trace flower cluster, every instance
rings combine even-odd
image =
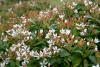
[[[100,59],[100,19],[99,21],[100,15],[100,7],[99,0],[98,1],[92,0],[77,0],[70,2],[66,2],[66,0],[59,0],[59,4],[61,4],[59,7],[57,4],[53,4],[56,2],[54,0],[52,4],[50,0],[50,3],[44,0],[42,1],[35,0],[33,1],[27,1],[11,2],[1,1],[5,3],[3,4],[0,0],[0,5],[2,5],[2,7],[4,7],[8,5],[7,9],[7,13],[3,8],[1,10],[5,12],[5,15],[1,14],[4,12],[0,12],[0,59],[0,67],[35,67],[33,66],[38,67],[99,67]]]

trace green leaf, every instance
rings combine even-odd
[[[29,60],[29,64],[28,62],[27,67],[39,67],[40,66],[38,62],[40,61],[35,58],[31,58],[31,60]]]
[[[75,10],[76,9],[79,11],[81,11],[85,9],[84,4],[83,3],[79,3],[75,6]]]
[[[49,58],[48,59],[48,63],[52,64],[50,65],[60,64],[61,64],[61,63],[63,59],[62,58],[58,58],[60,57],[55,55],[53,57]]]
[[[65,7],[64,11],[65,15],[65,18],[68,18],[73,16],[74,12],[70,9]]]
[[[56,59],[55,58],[51,58],[47,60],[49,61],[48,62],[52,65],[56,62]]]
[[[18,67],[19,66],[18,62],[17,64],[15,60],[10,60],[9,64],[7,64],[7,67]]]
[[[88,67],[89,65],[87,60],[85,58],[84,63],[84,67]]]
[[[83,51],[81,50],[82,49],[76,46],[74,46],[72,52],[75,53],[80,54],[82,56],[83,55]]]
[[[49,28],[50,29],[57,29],[57,25],[56,24],[52,24]]]
[[[78,53],[82,55],[83,55],[83,52],[80,50],[76,50],[72,52]]]
[[[89,56],[90,55],[90,51],[88,50],[84,50],[83,57],[85,58]]]
[[[72,28],[72,31],[73,35],[78,36],[80,35],[78,34],[80,34],[78,30],[74,28],[73,30]]]
[[[60,57],[62,57],[69,56],[71,54],[64,49],[61,49],[60,53]]]
[[[6,51],[6,48],[7,50],[9,46],[7,42],[6,41],[4,42],[5,41],[0,41],[0,52],[5,51]]]
[[[94,64],[96,64],[97,63],[96,58],[95,56],[89,56],[90,61]]]
[[[80,64],[82,60],[81,56],[77,54],[73,54],[70,58],[73,65],[73,67],[78,67]]]

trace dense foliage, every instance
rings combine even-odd
[[[24,0],[0,0],[0,67],[99,67],[100,61],[100,0]]]

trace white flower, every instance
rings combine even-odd
[[[86,34],[84,32],[80,32],[80,35],[83,36]]]
[[[31,50],[30,55],[34,57],[39,58],[39,53],[36,51],[32,51]]]
[[[25,16],[21,16],[20,18],[24,20],[25,18]]]
[[[5,62],[1,63],[0,62],[0,67],[5,67]]]
[[[78,43],[78,40],[75,40],[74,43]]]
[[[5,64],[8,64],[9,63],[9,59],[11,58],[7,58],[4,60]]]
[[[71,30],[67,29],[63,29],[59,31],[61,32],[59,33],[69,35],[71,32]]]
[[[59,15],[59,18],[63,19],[65,15]]]
[[[21,43],[19,43],[15,46],[20,47],[21,45]]]
[[[2,33],[2,37],[4,34],[5,33]]]
[[[12,12],[12,8],[10,8],[9,7],[8,12]]]
[[[75,7],[77,4],[78,3],[72,2],[72,3]]]
[[[78,10],[76,9],[75,8],[74,13],[78,13]]]
[[[88,6],[88,4],[87,0],[84,0],[85,7],[86,6]]]
[[[17,35],[17,32],[13,29],[6,31],[8,34],[14,37]]]
[[[55,30],[53,29],[51,30],[49,30],[48,33],[47,33],[45,38],[48,39],[51,37],[49,36],[53,34],[56,38],[57,34],[54,34]]]
[[[17,56],[20,57],[22,55],[18,52],[20,51],[16,51]]]
[[[46,42],[49,44],[49,48],[53,47],[51,46],[54,45],[54,41],[52,39]]]
[[[95,47],[95,51],[98,51],[97,44]]]
[[[60,31],[61,34],[65,34],[65,30],[63,29],[61,30]]]
[[[58,13],[58,9],[55,7],[54,9],[53,7],[53,11],[52,9],[53,13]]]
[[[66,35],[69,35],[71,32],[71,30],[67,29],[66,30]]]
[[[53,46],[55,47],[52,47],[55,54],[56,53],[60,51],[60,50],[57,46]]]
[[[65,42],[64,38],[61,38],[61,43],[64,43]]]
[[[10,47],[11,52],[12,51],[15,51],[16,49],[16,47]]]
[[[65,21],[64,19],[64,23],[67,23],[68,22],[67,18]]]
[[[73,39],[75,36],[74,34],[71,38]]]
[[[3,41],[7,41],[8,39],[8,37],[6,35],[3,40]]]
[[[46,56],[50,57],[52,54],[52,53],[49,48],[44,48],[43,51],[44,56]]]
[[[57,38],[57,34],[53,34],[53,37],[54,39]]]
[[[32,33],[28,31],[27,30],[27,35],[31,35]]]
[[[95,43],[99,43],[100,41],[98,38],[95,38],[94,41]]]
[[[88,47],[90,44],[88,41],[87,43]]]
[[[48,67],[46,65],[49,63],[45,60],[47,59],[45,59],[41,62],[40,63],[41,66],[39,67]]]
[[[54,33],[56,31],[53,29],[48,31],[50,32],[48,33]]]
[[[22,22],[24,25],[27,21],[27,19],[24,19]]]
[[[16,59],[17,60],[19,60],[20,62],[21,58],[21,57],[18,56]]]
[[[87,29],[84,29],[84,32],[87,32]]]
[[[93,2],[91,1],[89,1],[90,6]]]
[[[50,38],[50,35],[48,34],[47,33],[45,38],[47,39]]]
[[[17,33],[15,30],[13,30],[11,35],[14,37],[18,34]]]
[[[41,29],[40,31],[41,35],[43,33],[43,29]]]
[[[26,65],[26,62],[24,61],[23,60],[22,65]]]
[[[18,24],[12,25],[14,26],[12,27],[17,29],[22,27],[23,25],[22,24],[18,25],[20,24]]]
[[[100,11],[100,8],[97,10]]]
[[[51,40],[47,41],[48,44],[52,44],[53,42],[53,40]]]
[[[44,56],[44,53],[41,51],[40,50],[39,56],[42,57]]]
[[[43,14],[45,13],[42,11],[41,10],[39,14],[41,18],[42,17],[45,16]]]
[[[47,51],[48,53],[48,49],[46,48],[44,48],[43,51],[44,54],[48,54]]]
[[[25,56],[26,54],[25,50],[22,54],[22,56]]]

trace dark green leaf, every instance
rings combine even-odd
[[[82,60],[81,56],[78,54],[73,54],[70,58],[73,65],[73,67],[78,67],[80,64]]]

